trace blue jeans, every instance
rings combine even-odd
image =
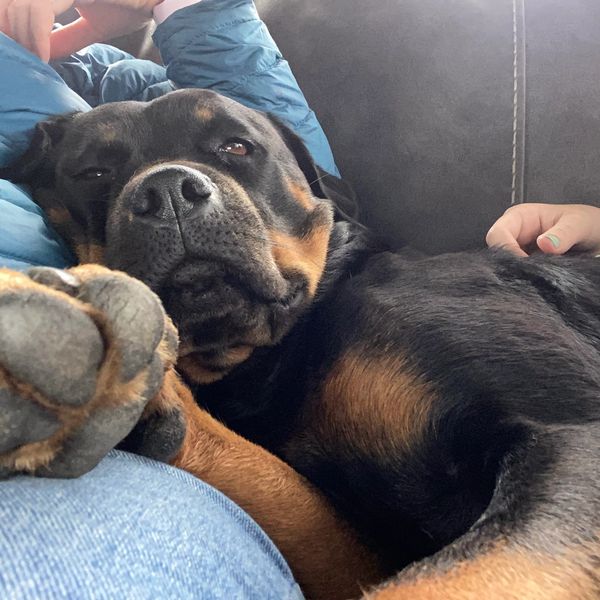
[[[86,599],[239,599],[276,600],[299,599],[302,595],[281,555],[263,532],[240,508],[214,489],[185,472],[166,465],[119,451],[112,451],[94,470],[76,480],[57,480],[22,477],[0,482],[0,598],[8,600],[69,598]]]

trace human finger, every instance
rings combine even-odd
[[[31,5],[29,24],[29,37],[32,51],[36,54],[45,62],[49,61],[50,55],[50,35],[54,21],[54,12],[48,3],[38,3],[35,5]]]
[[[80,18],[75,21],[51,32],[50,39],[50,59],[55,59],[64,57],[76,52],[93,43],[104,40],[99,39],[98,33],[92,28],[87,20]]]
[[[8,15],[7,11],[10,4],[12,0],[0,0],[0,32],[5,34],[10,37],[12,37],[12,33],[9,24]]]
[[[31,40],[29,35],[30,27],[29,23],[30,19],[31,7],[29,0],[15,0],[8,5],[6,12],[8,22],[11,32],[11,37],[17,42],[32,52]]]
[[[135,10],[113,4],[99,3],[88,5],[79,5],[78,10],[82,18],[74,22],[52,32],[50,39],[51,43],[50,57],[54,59],[71,54],[92,43],[105,41],[109,39],[135,31],[143,27],[148,20],[147,16]]]
[[[519,211],[508,210],[494,223],[487,233],[486,238],[486,244],[490,247],[498,247],[509,251],[519,256],[528,256],[522,247],[534,240],[537,233],[525,231],[523,216]]]
[[[543,253],[557,255],[565,253],[577,244],[582,244],[584,248],[593,246],[593,220],[589,218],[587,211],[578,211],[576,207],[572,207],[570,212],[566,211],[552,226],[541,234],[536,240],[538,246]]]

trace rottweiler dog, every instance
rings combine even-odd
[[[330,599],[362,596],[378,599],[600,599],[600,264],[595,258],[517,258],[497,250],[412,259],[384,250],[371,234],[328,197],[331,187],[317,170],[299,138],[276,120],[209,91],[185,90],[145,103],[113,103],[88,112],[57,117],[39,125],[28,152],[8,170],[12,180],[31,184],[36,199],[82,264],[65,272],[41,267],[25,273],[0,273],[0,466],[4,475],[21,472],[73,477],[91,468],[115,444],[178,465],[209,482],[245,508],[278,544],[308,597]]]

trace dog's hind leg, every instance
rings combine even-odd
[[[541,431],[507,458],[499,477],[494,495],[487,510],[468,532],[451,545],[430,558],[406,569],[397,577],[367,596],[371,600],[595,600],[600,599],[600,427],[597,423],[574,427],[564,427]]]

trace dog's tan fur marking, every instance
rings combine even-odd
[[[522,547],[509,548],[504,545],[500,545],[486,554],[477,555],[471,560],[461,562],[446,572],[435,571],[410,581],[390,583],[377,592],[366,596],[367,600],[485,600],[490,599],[513,600],[598,600],[598,588],[593,576],[594,566],[590,559],[600,548],[576,548],[567,550],[564,556],[553,556],[540,552],[535,553]]]
[[[192,352],[179,358],[178,367],[187,377],[196,383],[202,385],[212,383],[221,379],[234,367],[248,359],[254,350],[254,346],[246,345],[241,345],[229,349],[225,351],[218,357],[218,361],[213,365],[203,364],[202,358]],[[186,349],[184,344],[181,349]]]
[[[80,264],[102,264],[104,260],[104,256],[105,248],[99,244],[91,242],[86,243],[76,244],[75,248],[75,252]]]
[[[224,377],[227,371],[215,371],[207,368],[191,355],[184,357],[180,358],[178,362],[178,367],[181,371],[187,377],[196,384],[205,385],[218,381]]]
[[[427,433],[427,428],[431,426],[431,409],[437,400],[435,390],[418,375],[405,358],[396,354],[374,356],[365,348],[354,348],[339,358],[327,375],[316,397],[312,399],[308,413],[311,426],[319,437],[325,437],[336,447],[345,440],[353,447],[358,447],[367,455],[375,454],[384,458],[392,453],[414,451]]]
[[[306,210],[309,212],[315,208],[315,200],[309,188],[308,189],[305,182],[301,182],[291,179],[286,179],[286,184],[292,197]]]
[[[306,277],[309,295],[314,296],[325,267],[330,234],[332,225],[332,217],[329,207],[324,204],[316,206],[308,216],[304,232],[300,238],[275,230],[270,230],[268,234],[271,241],[271,251],[276,264],[281,272],[298,272]]]
[[[109,123],[101,123],[97,125],[97,131],[100,137],[102,142],[107,143],[114,142],[117,138],[117,129],[113,124]]]
[[[196,111],[196,115],[203,123],[207,123],[213,119],[215,115],[214,111],[205,105],[200,105]]]
[[[51,207],[46,212],[47,216],[51,223],[56,226],[62,227],[71,223],[72,221],[70,214],[68,210],[62,207]]]
[[[36,202],[44,209],[49,220],[63,239],[72,247],[76,247],[78,244],[85,245],[86,235],[80,224],[74,221],[68,209],[63,206],[57,206],[55,197],[49,190],[41,189],[36,192]]]

